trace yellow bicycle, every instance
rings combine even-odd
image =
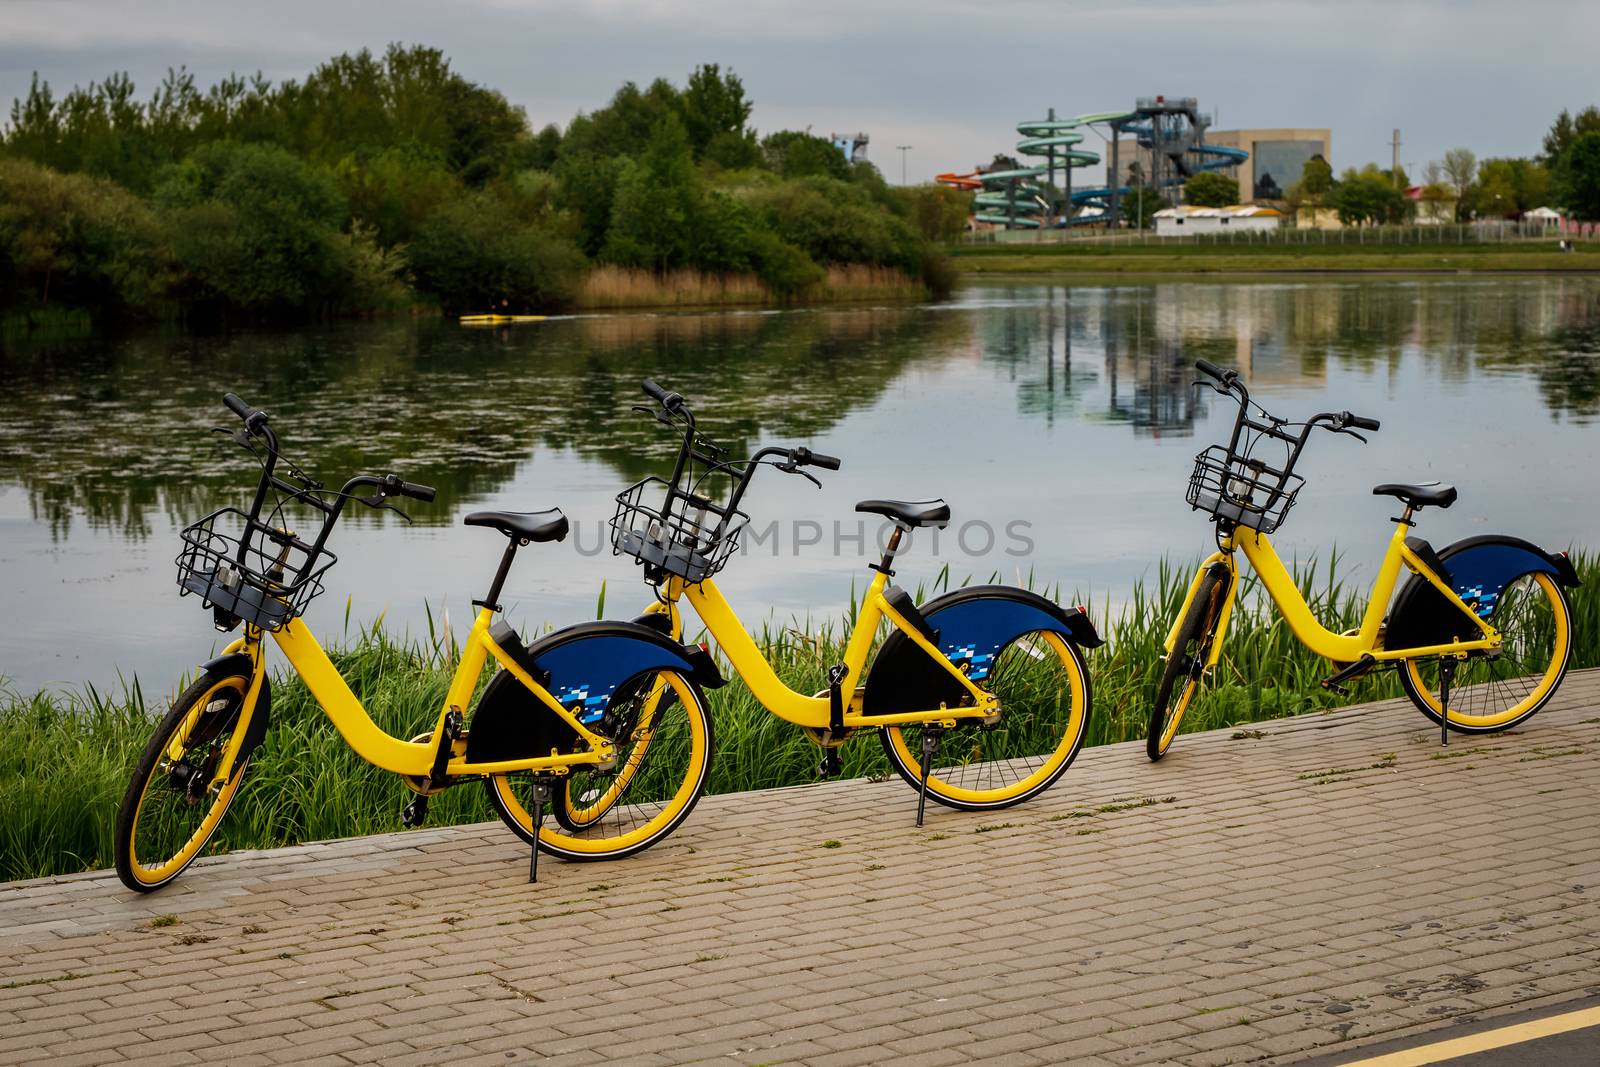
[[[1579,584],[1575,568],[1564,553],[1549,553],[1519,538],[1497,535],[1472,537],[1436,551],[1425,540],[1410,535],[1413,514],[1426,507],[1448,508],[1458,497],[1455,487],[1438,483],[1378,485],[1373,493],[1398,498],[1404,505],[1377,575],[1360,628],[1337,634],[1318,623],[1269,539],[1289,512],[1304,481],[1293,469],[1313,429],[1318,427],[1366,440],[1358,431],[1378,431],[1379,421],[1345,412],[1318,414],[1300,424],[1279,419],[1253,401],[1238,374],[1201,359],[1195,366],[1212,381],[1200,381],[1240,405],[1229,443],[1210,447],[1198,455],[1186,495],[1191,506],[1213,517],[1217,547],[1196,572],[1183,606],[1166,639],[1166,663],[1149,722],[1146,752],[1152,761],[1165,756],[1208,671],[1218,664],[1238,587],[1237,552],[1243,552],[1296,638],[1339,668],[1321,684],[1335,691],[1385,665],[1396,665],[1405,693],[1440,729],[1441,743],[1448,744],[1449,730],[1480,734],[1508,729],[1527,720],[1549,701],[1566,673],[1571,647],[1571,611],[1565,589]],[[1404,566],[1412,574],[1389,606]]]
[[[827,689],[814,695],[795,691],[781,680],[712,580],[734,553],[749,517],[739,508],[753,474],[763,465],[817,482],[805,468],[837,470],[841,461],[803,448],[765,447],[747,459],[729,459],[726,451],[699,431],[687,400],[647,381],[643,390],[657,405],[636,409],[683,433],[671,478],[646,478],[620,494],[612,525],[614,551],[635,558],[658,597],[640,620],[675,641],[682,637],[681,603],[687,601],[757,700],[772,713],[803,728],[825,753],[819,772],[825,777],[839,772],[838,747],[861,730],[876,730],[890,765],[919,792],[918,825],[928,797],[959,810],[994,809],[1021,803],[1048,788],[1070,765],[1082,744],[1091,707],[1090,679],[1080,651],[1102,643],[1082,609],[1065,609],[1032,592],[1005,586],[969,586],[918,607],[904,590],[890,584],[895,556],[909,530],[947,525],[951,509],[942,501],[866,500],[856,506],[859,513],[881,516],[893,525],[839,663],[829,669]],[[891,626],[868,671],[867,663],[883,621]]]
[[[406,826],[423,822],[429,797],[463,780],[483,780],[493,810],[531,849],[529,878],[534,881],[539,850],[576,861],[615,858],[638,852],[665,838],[687,817],[705,787],[713,746],[711,718],[702,689],[723,684],[710,655],[636,623],[598,622],[569,627],[527,646],[506,621],[495,621],[499,595],[519,546],[564,539],[569,522],[557,509],[528,513],[489,511],[468,514],[464,524],[497,530],[509,540],[465,643],[432,731],[407,741],[390,735],[375,723],[300,617],[337,559],[327,548],[328,538],[349,501],[394,510],[393,496],[432,501],[435,490],[389,474],[352,476],[339,491],[327,489],[283,458],[267,415],[228,393],[224,403],[245,422],[233,439],[258,457],[262,473],[249,509],[223,508],[185,529],[178,561],[180,595],[195,594],[210,608],[218,631],[244,630],[175,701],[143,750],[118,812],[114,842],[117,873],[128,888],[147,893],[172,882],[205,850],[241,786],[252,755],[267,733],[271,701],[264,638],[269,634],[344,738],[361,758],[398,775],[415,796],[400,814]],[[293,509],[308,511],[318,526],[314,538],[305,541],[282,525]],[[467,719],[481,676],[491,660],[499,666]],[[558,782],[567,802],[552,804]]]

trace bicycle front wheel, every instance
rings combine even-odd
[[[1000,650],[989,673],[977,684],[1000,698],[1000,717],[992,724],[960,719],[956,728],[944,731],[928,775],[927,795],[947,806],[964,810],[998,809],[1021,803],[1046,790],[1070,765],[1084,740],[1092,696],[1087,670],[1076,647],[1052,631],[1033,631],[1021,635]],[[879,737],[891,765],[912,787],[921,787],[923,725],[882,727]]]
[[[206,672],[178,697],[145,746],[119,808],[114,833],[114,861],[119,878],[130,889],[147,894],[170,883],[203,853],[236,795],[248,766],[249,753],[241,753],[228,779],[214,790],[211,783],[220,759],[238,727],[243,702],[252,680],[247,674]],[[264,679],[257,710],[269,699]]]
[[[646,674],[617,689],[599,729],[617,743],[617,761],[606,771],[580,766],[559,781],[536,842],[544,852],[569,860],[617,859],[649,848],[672,833],[690,813],[706,787],[713,749],[712,723],[708,705],[698,686],[673,670]],[[521,772],[487,777],[489,802],[506,825],[527,843],[535,843],[531,773]]]
[[[1503,643],[1498,655],[1472,656],[1460,663],[1453,680],[1448,718],[1451,729],[1468,733],[1490,733],[1509,729],[1527,720],[1548,702],[1566,673],[1571,649],[1571,611],[1565,592],[1548,574],[1526,574],[1503,589],[1488,620],[1500,632]],[[1404,659],[1399,672],[1403,687],[1414,704],[1436,725],[1440,722],[1439,659]]]
[[[1182,720],[1198,693],[1230,575],[1225,567],[1215,566],[1203,576],[1175,637],[1173,649],[1168,655],[1151,713],[1147,734],[1147,757],[1154,762],[1163,758],[1178,733]]]

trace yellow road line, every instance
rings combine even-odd
[[[1600,1025],[1600,1007],[1591,1007],[1418,1047],[1352,1062],[1347,1067],[1420,1067],[1467,1055]]]

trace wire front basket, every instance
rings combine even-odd
[[[323,575],[337,560],[333,554],[251,520],[245,511],[224,507],[182,530],[183,547],[176,560],[180,595],[198,594],[206,605],[265,630],[276,631],[304,612],[309,602],[323,591]],[[254,526],[254,532],[241,552],[241,541]]]
[[[1279,470],[1257,459],[1237,454],[1222,445],[1214,445],[1198,454],[1186,493],[1188,502],[1194,509],[1207,512],[1219,519],[1270,534],[1283,523],[1305,479],[1289,470]]]
[[[614,554],[631,556],[652,569],[677,576],[692,584],[705,580],[721,570],[738,546],[739,538],[749,519],[745,513],[676,488],[660,477],[647,477],[616,496],[617,508],[610,525]]]

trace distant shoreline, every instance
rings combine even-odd
[[[1149,244],[1117,245],[1083,242],[1034,245],[981,245],[952,248],[951,257],[964,277],[1064,274],[1161,274],[1256,275],[1301,274],[1311,276],[1371,274],[1442,275],[1473,274],[1562,274],[1583,275],[1600,273],[1600,243],[1581,243],[1574,252],[1560,252],[1552,242],[1421,245],[1366,246],[1164,244],[1154,240]]]

